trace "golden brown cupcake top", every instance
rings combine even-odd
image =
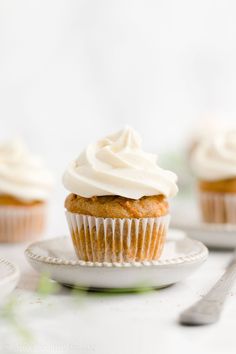
[[[40,201],[23,201],[15,198],[15,197],[8,195],[0,195],[0,206],[15,206],[13,207],[22,206],[33,206],[41,204],[43,204],[46,202]]]
[[[102,196],[98,197],[86,198],[79,196],[75,194],[69,194],[65,201],[65,208],[69,211],[73,213],[78,213],[84,215],[88,215],[97,217],[110,218],[138,218],[159,217],[168,214],[169,209],[168,207],[168,203],[165,197],[161,195],[153,196],[143,197],[137,200],[127,198],[118,196]]]
[[[232,178],[234,179],[227,179],[215,181],[199,181],[199,189],[202,191],[208,192],[225,193],[236,193],[236,178]]]

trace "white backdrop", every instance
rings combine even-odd
[[[183,141],[193,122],[209,115],[233,121],[236,115],[236,2],[232,0],[132,0],[0,0],[0,139],[22,136],[33,150],[45,155],[48,163],[55,172],[57,182],[55,193],[59,204],[62,203],[63,188],[60,183],[60,177],[68,161],[77,155],[83,147],[96,138],[120,128],[127,123],[142,132],[146,148],[157,151],[173,148]]]

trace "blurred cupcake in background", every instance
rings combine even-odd
[[[159,161],[164,168],[169,169],[175,172],[178,176],[178,180],[179,192],[177,197],[174,201],[174,217],[176,218],[177,215],[181,214],[178,218],[182,218],[182,211],[180,207],[179,203],[187,203],[193,199],[194,185],[195,181],[193,172],[191,166],[191,157],[196,147],[200,144],[202,140],[207,139],[216,134],[223,131],[227,130],[228,124],[221,120],[217,119],[209,114],[208,113],[207,117],[202,117],[203,120],[199,119],[184,138],[182,145],[172,147],[172,149],[166,149],[160,156]]]
[[[191,167],[198,179],[198,187],[200,204],[203,221],[210,223],[219,223],[236,224],[236,130],[228,130],[217,133],[201,140],[197,145],[191,155]]]
[[[44,167],[43,163],[39,157],[31,154],[26,147],[21,141],[13,141],[0,144],[0,242],[20,242],[33,240],[39,238],[44,231],[47,211],[47,201],[50,195],[52,184],[52,177],[49,171]]]
[[[202,117],[202,118],[191,131],[187,140],[187,155],[191,160],[191,155],[194,151],[194,150],[202,140],[208,139],[223,131],[227,131],[229,128],[229,124],[225,121],[219,118],[208,116],[206,117]]]
[[[144,152],[141,147],[141,140],[139,136],[133,129],[127,127],[115,134],[106,137],[91,145],[74,161],[68,167],[63,178],[64,186],[70,193],[66,199],[65,204],[67,219],[75,250],[80,260],[98,262],[125,262],[157,260],[161,255],[164,244],[169,222],[169,209],[168,198],[174,196],[177,192],[177,178],[175,174],[159,167],[156,162],[156,155]]]

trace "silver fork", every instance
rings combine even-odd
[[[188,325],[203,325],[212,324],[218,321],[220,317],[225,301],[229,292],[233,285],[236,278],[236,248],[233,255],[233,256],[223,275],[204,297],[196,303],[182,313],[179,320],[181,324]]]

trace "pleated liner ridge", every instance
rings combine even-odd
[[[122,219],[117,218],[98,218],[91,216],[82,215],[66,211],[66,215],[75,250],[77,255],[80,260],[95,262],[129,262],[151,260],[156,260],[160,258],[163,248],[169,223],[170,215],[155,218],[131,219],[126,218]]]
[[[224,193],[203,192],[199,191],[199,201],[201,209],[203,221],[211,223],[219,223],[236,224],[236,194]]]
[[[14,243],[28,241],[33,241],[38,239],[42,234],[45,228],[47,207],[44,204],[39,206],[22,207],[6,206],[0,207],[0,242],[10,243]]]

